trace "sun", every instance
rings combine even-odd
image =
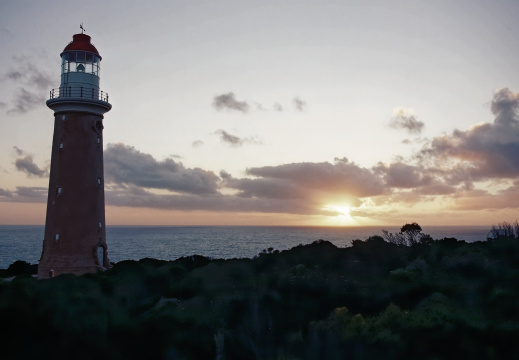
[[[339,213],[342,214],[338,216],[349,216],[351,211],[350,207],[346,206],[337,206],[333,208]]]
[[[353,220],[350,214],[351,208],[347,205],[329,205],[324,207],[324,211],[325,210],[335,213],[335,219],[340,222],[343,223]]]

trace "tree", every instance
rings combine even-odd
[[[401,229],[400,231],[404,236],[408,245],[412,245],[417,243],[420,237],[422,229],[420,225],[418,223],[414,222],[410,224],[406,223]]]
[[[504,238],[514,239],[515,238],[519,238],[519,223],[517,221],[513,224],[505,221],[501,223],[498,223],[498,225],[492,225],[491,229],[492,237],[493,239]]]
[[[418,223],[414,222],[410,224],[406,224],[402,226],[399,233],[390,233],[386,230],[382,230],[384,239],[389,242],[401,246],[411,246],[418,243],[429,244],[433,241],[430,235],[421,233],[422,229]]]

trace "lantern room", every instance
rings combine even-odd
[[[68,111],[72,109],[86,111],[85,105],[89,107],[92,112],[92,106],[98,108],[95,112],[101,114],[109,110],[111,106],[108,102],[108,94],[100,90],[100,67],[101,57],[97,49],[91,42],[91,37],[83,33],[73,35],[73,39],[64,49],[60,55],[61,59],[61,82],[59,88],[50,90],[50,99],[47,101],[47,105],[56,111]]]
[[[61,69],[61,86],[83,87],[99,89],[99,77],[101,56],[95,47],[91,42],[91,37],[83,33],[73,35],[73,41],[67,45],[61,55],[62,60]]]

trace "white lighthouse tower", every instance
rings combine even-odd
[[[103,114],[111,109],[107,94],[100,90],[100,68],[101,56],[88,35],[84,34],[82,25],[82,33],[73,35],[73,41],[68,44],[61,54],[61,83],[59,89],[52,89],[46,105],[54,111],[54,126],[45,231],[42,253],[38,269],[38,277],[42,278],[67,273],[80,274],[106,269],[111,265],[107,255],[104,200],[103,141]]]

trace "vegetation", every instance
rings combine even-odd
[[[469,243],[451,238],[433,240],[423,234],[420,225],[413,223],[403,226],[395,241],[379,236],[354,241],[350,247],[338,248],[329,242],[321,240],[280,252],[269,248],[253,259],[220,260],[197,256],[184,257],[173,261],[147,260],[118,262],[110,271],[82,276],[64,275],[48,280],[37,280],[29,275],[28,264],[11,264],[9,276],[18,268],[21,274],[11,281],[0,281],[0,316],[4,328],[0,350],[0,358],[109,359],[424,359],[509,359],[519,354],[519,241],[514,237],[502,237],[494,241]]]

